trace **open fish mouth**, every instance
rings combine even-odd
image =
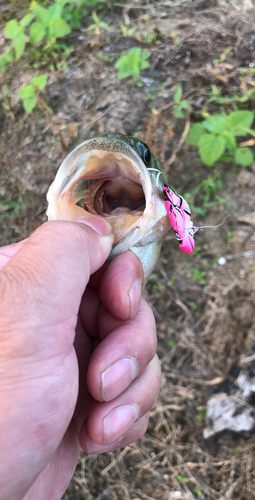
[[[163,191],[158,188],[154,173],[149,170],[143,159],[144,152],[143,148],[149,148],[140,141],[117,134],[107,134],[109,135],[86,141],[73,150],[63,162],[58,171],[56,177],[47,194],[48,204],[47,212],[49,220],[69,220],[74,221],[78,218],[88,214],[100,215],[108,220],[112,224],[114,235],[114,242],[111,257],[134,247],[144,247],[152,244],[164,235],[171,226],[165,209]]]

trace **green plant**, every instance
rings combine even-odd
[[[142,85],[142,82],[139,81],[140,75],[141,70],[148,68],[150,65],[147,60],[150,56],[151,52],[147,51],[143,51],[140,47],[133,47],[126,53],[122,53],[121,57],[116,61],[115,66],[118,70],[118,78],[122,79],[129,76],[133,76],[138,84],[138,85]]]
[[[22,198],[20,195],[17,202],[10,199],[6,199],[2,201],[0,199],[0,221],[1,223],[3,219],[8,216],[10,217],[14,215],[15,213],[24,208],[24,203]]]
[[[173,99],[175,103],[173,106],[173,112],[175,117],[178,118],[185,118],[185,117],[187,113],[190,109],[190,104],[188,100],[182,100],[183,89],[181,84],[178,84],[176,88],[175,92],[173,96]]]
[[[12,110],[10,94],[8,87],[4,85],[2,88],[2,93],[1,91],[0,97],[3,102],[2,103],[3,108],[7,111],[11,111]]]
[[[248,134],[255,136],[255,130],[251,129],[254,118],[254,113],[250,111],[235,111],[227,115],[225,114],[217,115],[217,114],[208,116],[206,120],[201,123],[192,124],[186,141],[191,145],[198,147],[200,157],[203,163],[208,166],[213,166],[217,160],[222,159],[228,160],[233,157],[235,162],[240,165],[245,167],[253,164],[253,154],[250,148],[246,147],[246,143],[237,144],[236,137],[246,136]],[[225,152],[230,156],[223,157]]]
[[[192,275],[192,277],[194,281],[198,281],[201,285],[204,285],[206,282],[205,278],[206,274],[205,271],[202,271],[198,269],[194,268],[190,268],[190,271]]]
[[[199,407],[201,408],[198,408],[197,419],[199,423],[203,423],[205,420],[207,412],[207,409],[203,407]]]
[[[188,483],[189,481],[189,480],[184,474],[180,474],[177,476],[177,480],[183,483]]]
[[[233,233],[230,231],[228,231],[227,234],[227,242],[228,244],[232,243],[233,239]]]
[[[185,193],[185,198],[190,206],[191,210],[197,213],[202,216],[204,216],[207,208],[224,203],[228,200],[225,196],[216,201],[211,199],[213,194],[221,189],[222,189],[222,183],[221,174],[217,173],[213,175],[210,175],[205,179],[199,183],[197,185],[190,193]],[[202,201],[199,202],[199,206],[195,204],[195,200],[199,192],[203,196]]]
[[[237,458],[241,458],[243,454],[243,451],[242,451],[238,449],[235,450],[235,455]]]
[[[134,26],[130,27],[123,24],[120,24],[121,32],[122,30],[122,35],[125,37],[130,37],[134,34],[137,29],[137,26]]]
[[[245,103],[251,100],[255,100],[255,87],[250,87],[252,88],[247,87],[248,80],[240,78],[240,82],[241,80],[245,81],[245,85],[243,87],[239,87],[227,93],[227,95],[223,95],[223,90],[221,87],[214,85],[211,86],[211,91],[207,103],[214,103],[225,106],[231,106],[235,107],[236,103]]]
[[[191,307],[191,309],[194,311],[196,311],[198,306],[197,305],[195,302],[191,301],[187,304]]]
[[[88,8],[94,7],[98,4],[103,2],[103,0],[56,0],[48,6],[48,2],[43,2],[45,6],[42,6],[37,0],[32,0],[30,7],[30,12],[25,15],[19,22],[15,19],[10,20],[5,27],[5,34],[6,38],[10,39],[11,43],[1,58],[0,56],[0,69],[4,69],[6,65],[15,59],[19,60],[25,50],[27,42],[32,47],[43,43],[43,50],[58,51],[67,48],[62,44],[58,44],[57,40],[62,38],[70,33],[72,29],[79,27],[80,19],[86,16]],[[95,24],[102,28],[108,29],[109,27],[98,18],[94,12],[94,18]],[[36,51],[32,51],[32,57],[34,56]]]
[[[104,29],[108,31],[109,32],[111,32],[111,28],[104,22],[101,20],[95,12],[94,13],[93,11],[92,16],[94,23],[91,24],[87,29],[88,31],[92,31],[97,36],[101,36],[101,29]]]
[[[198,486],[196,485],[194,489],[194,492],[199,496],[203,495],[202,494],[202,489]]]
[[[79,28],[81,19],[87,16],[89,8],[94,8],[99,4],[103,4],[105,0],[67,0],[63,13],[63,17],[65,21],[72,25],[73,28]]]
[[[28,42],[33,46],[44,40],[46,48],[51,48],[55,45],[57,38],[62,38],[71,32],[71,28],[63,18],[64,5],[70,2],[69,0],[57,0],[47,8],[40,5],[35,1],[32,1],[30,8],[30,13],[26,14],[19,23],[16,19],[10,20],[5,27],[5,36],[12,40],[11,44],[5,54],[0,59],[0,68],[3,70],[7,63],[13,60],[15,53],[16,60],[19,60],[25,50],[26,43]]]
[[[32,13],[35,20],[30,27],[30,42],[32,46],[44,39],[46,42],[46,47],[52,47],[55,45],[57,38],[61,38],[65,36],[71,32],[71,29],[68,23],[64,20],[63,15],[64,5],[70,2],[66,0],[56,0],[56,2],[49,6],[47,9],[36,3],[32,9]]]
[[[175,285],[177,278],[174,274],[169,281],[168,284],[168,285],[173,286]]]
[[[175,340],[174,339],[170,339],[172,340],[169,340],[167,345],[169,349],[170,350],[174,348],[177,344]]]
[[[150,275],[148,279],[148,281],[150,281],[158,278],[158,275],[155,273],[154,273]]]
[[[31,79],[30,83],[22,88],[19,92],[19,95],[22,100],[24,109],[25,109],[26,113],[29,113],[34,109],[38,102],[38,98],[40,91],[41,91],[45,88],[46,82],[47,84],[48,75],[44,74],[37,77]]]

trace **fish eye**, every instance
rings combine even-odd
[[[146,164],[150,163],[151,159],[151,153],[149,149],[145,149],[143,153],[143,159]]]

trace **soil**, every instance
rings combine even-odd
[[[223,186],[211,193],[209,203],[205,203],[203,218],[195,209],[191,216],[196,226],[210,226],[222,223],[226,215],[230,215],[220,227],[196,232],[197,251],[189,256],[181,253],[172,231],[165,237],[160,259],[144,293],[155,314],[158,332],[158,352],[162,367],[162,385],[159,399],[151,412],[148,432],[138,442],[118,451],[98,456],[89,456],[82,454],[73,479],[62,500],[141,499],[167,499],[171,498],[244,500],[255,499],[255,435],[223,433],[208,440],[203,439],[205,408],[210,395],[226,389],[231,391],[243,359],[250,359],[247,369],[255,376],[255,328],[254,316],[255,294],[255,225],[254,210],[255,165],[243,170],[232,162],[218,162],[212,169],[203,165],[195,147],[189,146],[185,140],[190,123],[201,120],[202,113],[223,111],[219,102],[209,101],[213,85],[220,87],[223,96],[232,96],[241,90],[240,69],[255,67],[255,5],[252,0],[160,1],[134,0],[113,5],[106,2],[101,13],[104,20],[111,28],[110,34],[103,29],[100,36],[87,31],[92,19],[85,19],[80,27],[65,39],[72,49],[67,68],[50,70],[47,66],[38,70],[24,66],[24,58],[0,75],[1,83],[8,86],[10,94],[0,112],[0,148],[1,154],[0,177],[0,245],[6,245],[27,237],[46,220],[46,193],[63,158],[78,144],[91,137],[114,131],[130,135],[135,133],[151,147],[167,174],[170,184],[182,195],[194,193],[196,186],[210,176],[219,176]],[[142,88],[132,81],[118,79],[114,63],[121,53],[135,45],[151,52],[150,67],[141,73]],[[14,97],[20,88],[42,71],[50,75],[39,104],[40,109],[28,115]],[[173,97],[178,83],[182,83],[183,97],[190,100],[192,110],[183,118],[175,118]],[[22,3],[0,1],[1,26],[18,13],[22,14]],[[120,23],[138,27],[139,39],[134,34],[122,36]],[[255,101],[251,97],[237,107],[255,111]],[[196,208],[203,205],[205,192],[201,189],[195,198]],[[224,112],[233,111],[235,104],[225,103]],[[54,114],[49,114],[45,102],[52,108]],[[153,35],[151,43],[143,37]],[[4,44],[3,33],[0,38],[0,46]],[[8,211],[3,203],[10,201]]]

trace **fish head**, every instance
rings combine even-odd
[[[171,225],[164,203],[163,182],[158,173],[164,175],[158,162],[148,146],[143,142],[137,139],[119,134],[107,134],[107,135],[90,139],[77,146],[65,159],[60,166],[56,176],[47,193],[48,207],[47,212],[49,220],[67,220],[74,221],[83,216],[90,214],[100,215],[108,220],[112,224],[114,235],[114,242],[110,258],[134,247],[145,247],[152,244],[159,239],[170,229]]]

